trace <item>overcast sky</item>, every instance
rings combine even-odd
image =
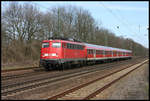
[[[91,2],[93,1],[86,2],[88,1],[83,2],[79,1],[68,1],[54,2],[49,1],[43,2],[44,1],[34,2],[36,1],[31,2],[27,1],[26,3],[30,3],[35,4],[39,7],[42,12],[44,12],[48,11],[48,9],[53,7],[56,6],[60,6],[65,5],[63,6],[72,5],[78,7],[82,7],[83,9],[88,10],[99,25],[105,28],[110,30],[111,32],[115,33],[116,36],[122,36],[126,38],[130,38],[148,48],[149,48],[148,33],[147,27],[149,26],[149,6],[148,1],[136,1],[130,2],[132,1],[127,2],[117,1],[108,1],[106,2],[102,1],[97,1]],[[2,7],[3,7],[9,3],[7,2],[2,2]],[[117,26],[119,26],[119,29],[117,29]]]

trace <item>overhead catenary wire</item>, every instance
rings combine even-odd
[[[104,5],[103,3],[101,3],[103,7],[106,8],[112,15],[115,16],[118,21],[121,22],[123,26],[125,26],[127,30],[128,28],[129,32],[136,33],[132,31],[130,27],[128,27],[128,24],[125,23],[125,22],[124,22],[120,18],[120,17],[115,14],[115,13],[112,12],[112,10],[110,8],[106,7],[106,5]],[[38,5],[39,7],[45,8],[46,10],[50,10],[50,8],[48,8],[40,4],[38,4],[34,2],[31,2],[32,4]],[[121,34],[124,34],[120,30],[118,30]],[[130,34],[131,36],[135,37],[136,35]],[[141,41],[137,38],[138,41]],[[141,36],[138,36],[138,37],[141,37]],[[123,17],[122,17],[123,18]],[[125,25],[126,25],[126,26]],[[138,35],[138,34],[137,34]]]
[[[100,3],[107,11],[113,15],[116,19],[117,20],[124,26],[125,26],[126,29],[131,33],[131,32],[136,34],[136,35],[141,38],[141,35],[140,37],[138,33],[137,35],[137,33],[132,31],[130,27],[128,27],[128,23],[127,25],[122,19],[121,20],[119,16],[114,13],[111,9],[102,3]],[[130,35],[135,37],[135,35],[132,34]]]
[[[123,26],[125,26],[125,27],[130,33],[134,33],[134,35],[133,34],[130,34],[131,36],[133,36],[133,37],[139,37],[135,39],[138,40],[139,42],[142,41],[138,39],[142,37],[138,35],[140,35],[132,31],[130,27],[128,27],[128,25],[122,19],[120,19],[120,17],[118,17],[118,15],[115,14],[110,8],[107,7],[106,5],[104,5],[103,3],[100,3],[103,7],[116,18],[117,21],[119,21]],[[126,26],[125,25],[126,25]]]

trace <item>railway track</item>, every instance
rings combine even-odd
[[[93,98],[104,90],[111,86],[113,84],[118,81],[122,78],[126,76],[133,71],[140,67],[147,62],[148,62],[148,60],[144,60],[146,61],[140,63],[129,66],[127,66],[127,67],[116,71],[109,74],[103,76],[96,79],[80,85],[65,91],[61,93],[48,98],[47,100],[56,100],[56,99],[60,100],[73,99],[88,100],[92,98]],[[92,87],[96,87],[94,86],[99,86],[99,89],[92,89]],[[87,91],[87,88],[90,88],[91,90],[92,91]],[[88,94],[83,93],[85,92],[88,93]],[[105,82],[106,81],[108,82]]]
[[[19,93],[19,92],[28,90],[39,87],[55,82],[56,82],[67,79],[78,76],[87,75],[89,74],[87,73],[93,73],[99,70],[106,69],[106,68],[110,69],[114,67],[116,66],[116,64],[112,66],[112,65],[108,65],[107,63],[107,66],[103,66],[103,68],[97,68],[97,67],[92,69],[90,68],[85,71],[83,71],[79,70],[75,72],[75,71],[70,72],[65,74],[61,74],[53,76],[50,76],[46,77],[33,80],[31,80],[23,82],[12,84],[6,85],[2,85],[2,89],[1,92],[2,96],[5,96],[10,95],[15,93]],[[125,63],[123,62],[122,62],[123,65]],[[121,66],[121,62],[120,64]],[[111,66],[111,68],[109,67]]]
[[[25,68],[13,70],[11,70],[8,72],[18,71],[22,70],[20,71],[32,69],[34,70],[32,71],[31,71],[19,74],[16,73],[12,75],[13,74],[4,76],[2,74],[1,78],[3,81],[6,80],[20,78],[34,75],[39,75],[47,72],[44,72],[44,69],[43,71],[35,70],[34,69],[38,68],[36,67],[32,67],[34,68],[28,67],[30,68]],[[38,71],[38,73],[36,72]],[[41,70],[42,70],[42,69],[41,68]],[[7,72],[7,71],[6,70],[6,72]]]
[[[41,71],[37,70],[39,71],[35,70],[32,70],[34,71],[31,71],[19,74],[12,74],[14,75],[10,74],[12,75],[1,76],[1,78],[3,81],[6,80],[19,78],[31,76],[35,75],[39,75],[45,73],[46,75],[47,72],[43,71],[45,70]],[[101,65],[103,65],[102,63]],[[52,70],[51,72],[53,72]],[[105,64],[104,63],[104,65],[105,65]],[[49,70],[49,72],[50,72],[50,71]]]

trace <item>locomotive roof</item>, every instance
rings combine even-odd
[[[133,52],[130,50],[123,49],[111,47],[98,45],[90,44],[77,41],[70,40],[56,39],[52,39],[52,40],[65,42],[74,43],[82,45],[86,45],[88,49],[92,49],[95,48],[99,49],[110,50],[120,51],[129,52]],[[42,40],[45,41],[50,41],[48,40]],[[50,38],[50,40],[51,40],[51,39]]]
[[[129,50],[123,49],[110,47],[106,46],[96,45],[85,43],[84,43],[87,47],[87,48],[91,49],[90,48],[92,49],[93,48],[101,49],[110,50],[122,51],[127,52],[132,52]]]
[[[82,45],[84,45],[84,43],[76,41],[63,40],[55,39],[52,39],[48,40],[43,40],[43,42],[47,42],[51,41],[56,42],[63,42],[75,44]]]

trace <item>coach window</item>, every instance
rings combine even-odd
[[[108,53],[110,52],[106,51],[106,55],[108,55]]]
[[[79,45],[77,45],[77,49],[79,49]]]
[[[72,49],[72,44],[70,44],[70,49]]]
[[[70,44],[69,44],[69,48],[70,50],[72,45]]]
[[[98,54],[98,50],[96,50],[96,54]]]
[[[82,51],[83,47],[81,44],[81,49]]]
[[[96,50],[96,54],[99,54],[99,50]]]
[[[96,54],[98,54],[98,50],[96,50]]]
[[[89,48],[89,54],[91,54],[91,50]]]
[[[66,48],[66,43],[62,43],[62,47],[65,48]]]
[[[72,44],[70,44],[70,49],[72,49]]]
[[[42,48],[46,48],[49,47],[49,43],[47,42],[48,43],[44,42],[46,43],[42,43]]]
[[[68,43],[66,44],[67,46],[68,49]]]
[[[79,49],[81,50],[81,45],[79,45]]]
[[[77,49],[77,45],[75,43],[74,49]]]
[[[95,53],[94,52],[94,50],[91,50],[91,54]]]
[[[105,50],[103,50],[103,55],[105,55]]]
[[[102,51],[102,55],[105,55],[105,51],[103,49]]]
[[[108,55],[108,51],[106,51],[105,54]]]
[[[112,51],[110,51],[110,55],[112,55]]]
[[[76,49],[76,43],[74,46],[74,49]]]
[[[69,49],[70,48],[70,44],[68,42],[67,44],[67,48]]]
[[[87,54],[89,54],[89,50],[87,48]]]
[[[99,54],[102,55],[102,50],[99,50]]]
[[[72,48],[71,46],[71,49],[74,49],[74,44],[71,44]]]
[[[92,54],[92,50],[90,48],[89,50],[89,54]]]
[[[81,47],[82,46],[78,45],[79,48],[77,49],[81,49]]]
[[[72,44],[72,49],[74,49],[74,44]]]
[[[109,55],[109,51],[107,51],[107,55]]]
[[[101,54],[101,50],[98,50],[98,54]]]
[[[73,44],[71,44],[71,49],[73,49]]]
[[[117,52],[115,50],[114,55],[117,55]]]
[[[53,44],[52,42],[52,47],[58,48],[61,47],[61,43],[59,42],[54,42]]]
[[[79,45],[77,45],[77,49],[79,49]]]
[[[69,49],[71,49],[71,44],[69,44]]]

